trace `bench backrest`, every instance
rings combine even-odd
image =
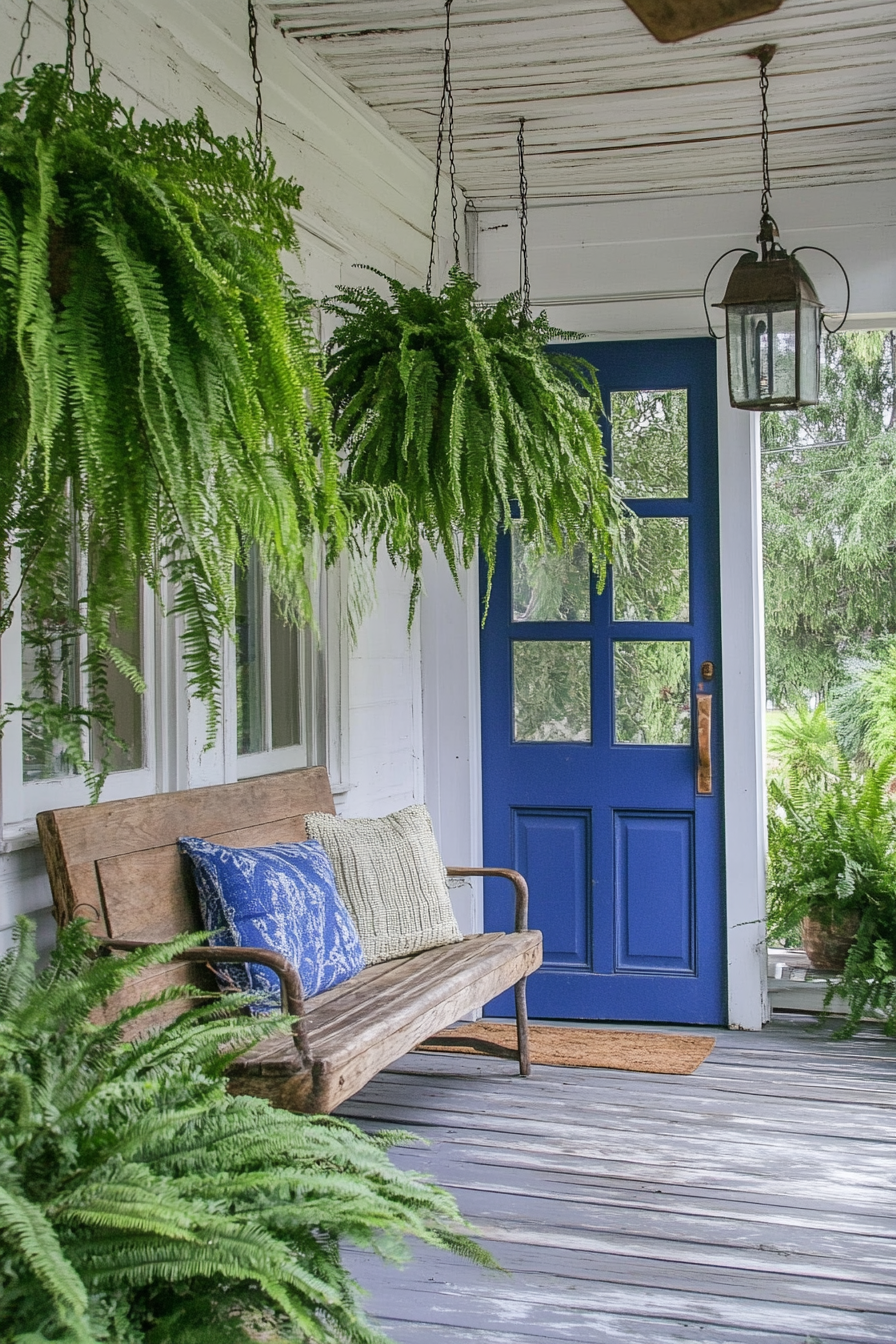
[[[64,924],[77,917],[87,917],[96,936],[159,942],[202,926],[188,860],[181,859],[176,842],[179,836],[195,836],[229,845],[261,845],[306,840],[304,815],[312,811],[335,812],[328,776],[324,767],[312,767],[235,783],[44,812],[36,820],[49,874],[57,923]],[[209,983],[204,973],[182,965],[154,971],[148,978],[141,977],[139,992],[126,993],[127,1001],[181,982]]]

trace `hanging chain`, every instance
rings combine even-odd
[[[70,90],[74,87],[74,64],[76,37],[75,14],[75,0],[67,0],[66,19],[66,50],[65,69],[67,82]]]
[[[524,134],[525,118],[520,117],[517,139],[519,174],[520,214],[520,279],[521,317],[527,321],[531,318],[531,294],[529,273],[527,235],[528,213],[528,184],[525,169],[525,149]]]
[[[255,153],[257,162],[261,164],[263,157],[263,124],[262,77],[257,56],[257,46],[258,24],[254,0],[248,0],[248,32],[249,50],[255,94]]]
[[[88,0],[78,0],[82,23],[82,31],[85,63],[88,73],[90,87],[93,88],[96,82],[97,76],[95,60],[92,48],[91,36],[88,25]]]
[[[768,104],[767,99],[769,84],[767,68],[777,48],[769,43],[755,49],[747,54],[759,61],[759,84],[761,100],[761,141],[763,190],[762,188],[760,231],[757,239],[762,245],[764,259],[767,255],[770,246],[773,252],[778,231],[769,209],[772,191],[770,179],[768,144],[769,139],[768,122]]]
[[[768,140],[768,108],[767,97],[769,85],[767,70],[767,61],[761,59],[759,83],[762,107],[761,114],[762,175],[763,179],[763,186],[761,208],[763,215],[768,213],[771,190],[769,167]]]
[[[31,17],[33,6],[33,0],[28,0],[25,14],[20,33],[20,43],[10,69],[10,77],[15,80],[21,75],[23,66],[25,48],[31,33]]]
[[[454,266],[460,266],[460,240],[458,226],[458,207],[455,172],[454,127],[454,105],[450,66],[451,48],[450,20],[452,0],[446,0],[445,6],[446,16],[442,92],[437,137],[434,196],[431,217],[431,242],[426,284],[426,292],[430,293],[435,259],[438,207],[444,136],[447,128],[449,174],[453,229]]]
[[[70,89],[74,89],[75,65],[75,54],[77,35],[75,0],[67,0],[66,17],[66,55],[65,64],[66,78]],[[90,87],[94,87],[97,81],[97,73],[90,31],[88,25],[88,0],[78,0],[78,9],[81,19],[84,60],[88,75]]]

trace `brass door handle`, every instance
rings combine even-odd
[[[697,773],[696,790],[698,795],[708,795],[712,793],[711,727],[712,719],[712,694],[696,694],[697,714]]]

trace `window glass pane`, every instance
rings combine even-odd
[[[80,703],[80,644],[74,612],[78,591],[75,554],[75,531],[72,523],[70,548],[60,550],[53,582],[57,598],[35,610],[35,596],[26,583],[22,596],[22,688],[24,697],[70,708]],[[23,718],[23,781],[28,782],[71,776],[76,773],[62,742],[37,718],[25,714]]]
[[[661,745],[689,744],[691,740],[690,643],[686,641],[616,641],[614,645],[614,684],[615,742],[626,744]]]
[[[24,593],[23,608],[22,680],[24,696],[70,707],[81,704],[81,640],[74,620],[64,606],[33,629],[28,627],[29,593]],[[97,764],[103,759],[112,772],[142,768],[144,764],[143,698],[110,660],[105,660],[108,694],[112,710],[112,728],[122,743],[104,743],[101,725],[91,720],[84,745],[88,758]],[[23,782],[74,776],[75,770],[62,743],[38,719],[23,716]],[[129,609],[121,612],[111,623],[111,638],[142,673],[142,601],[139,589],[135,589]],[[68,603],[74,609],[79,588],[76,559],[70,558]],[[49,672],[40,650],[49,644],[52,665]],[[71,557],[78,555],[73,535]]]
[[[270,599],[270,685],[271,709],[271,746],[274,749],[301,744],[300,653],[300,632],[281,618],[276,603]]]
[[[32,632],[23,630],[22,663],[23,695],[33,699],[44,699],[58,705],[72,706],[79,701],[79,677],[78,638],[62,627],[52,643],[52,670],[48,681],[45,669],[39,669],[38,653]],[[63,745],[41,721],[25,714],[22,723],[23,741],[23,781],[30,782],[74,775],[75,771]]]
[[[629,548],[613,567],[613,616],[616,621],[689,621],[689,521],[683,518],[644,518],[640,520],[638,544]]]
[[[571,553],[559,553],[554,549],[545,554],[537,554],[534,545],[525,541],[520,523],[514,522],[511,534],[512,566],[513,621],[586,621],[590,619],[590,566],[588,554],[583,546],[577,544]]]
[[[622,494],[628,498],[686,498],[688,494],[688,406],[686,388],[665,391],[615,391],[611,395],[612,452],[613,472]]]
[[[263,607],[264,586],[261,563],[256,552],[253,548],[245,570],[237,572],[236,664],[237,700],[237,754],[257,753],[264,750],[264,731],[263,642],[264,638]]]
[[[591,702],[590,641],[513,641],[514,740],[518,742],[591,742]]]
[[[122,740],[124,747],[114,744],[104,747],[99,726],[93,725],[91,731],[91,760],[99,761],[105,754],[112,771],[140,769],[144,763],[143,699],[130,682],[112,663],[107,661],[108,693],[113,705],[113,724],[116,735]],[[112,627],[113,641],[133,662],[142,673],[142,596],[136,591],[130,609],[114,620]]]

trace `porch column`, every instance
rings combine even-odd
[[[768,1018],[765,930],[766,825],[764,702],[765,698],[764,606],[763,602],[759,415],[733,409],[729,402],[725,344],[718,343],[718,401],[725,823],[725,854],[727,878],[727,934],[729,1027],[757,1031]]]

